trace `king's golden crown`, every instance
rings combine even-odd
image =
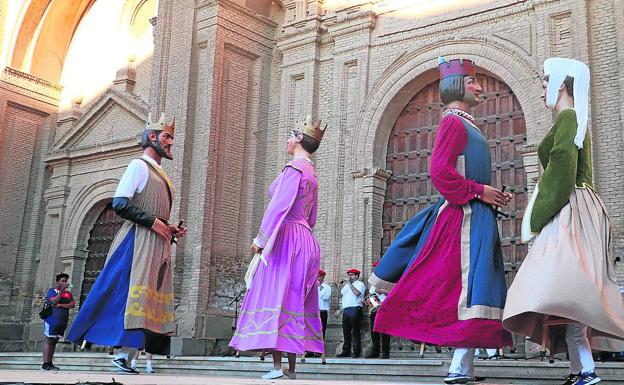
[[[327,127],[326,123],[321,129],[321,120],[315,122],[309,113],[304,120],[297,119],[294,129],[295,131],[300,132],[309,136],[319,141],[321,141]]]
[[[170,124],[167,124],[165,120],[165,114],[166,113],[162,112],[160,118],[157,122],[153,122],[151,117],[151,113],[148,114],[148,118],[146,122],[146,130],[160,131],[169,133],[173,138],[175,129],[175,116]]]

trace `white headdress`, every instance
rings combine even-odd
[[[583,143],[587,129],[589,110],[589,94],[590,72],[588,66],[584,63],[573,59],[561,58],[549,58],[544,63],[544,71],[545,75],[549,76],[546,97],[546,103],[548,107],[553,108],[556,104],[558,99],[559,89],[567,77],[574,77],[573,91],[574,103],[577,119],[577,131],[574,142],[579,149],[583,148]]]

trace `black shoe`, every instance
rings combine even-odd
[[[579,373],[577,374],[570,374],[566,377],[565,378],[564,377],[565,381],[562,385],[572,385],[576,383],[580,378],[581,374]]]
[[[338,354],[335,356],[338,358],[347,358],[351,356],[351,354],[347,352],[343,352]]]
[[[471,383],[481,383],[485,381],[486,379],[485,377],[481,377],[475,376],[476,377],[472,377],[470,380]]]
[[[360,353],[354,353],[350,356],[353,358],[359,358],[361,356]]]
[[[380,356],[381,355],[377,352],[372,352],[368,354],[364,357],[366,358],[369,359],[375,358],[379,358]]]
[[[43,363],[41,367],[41,370],[50,371],[58,371],[61,369],[55,366],[51,363]]]
[[[389,353],[383,353],[381,357],[381,359],[389,359]]]
[[[125,358],[118,358],[112,360],[112,363],[120,372],[130,374],[139,374],[139,372],[129,367]]]

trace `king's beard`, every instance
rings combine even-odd
[[[161,145],[159,141],[150,141],[151,146],[160,157],[165,158],[170,160],[174,160],[173,159],[172,155],[168,154]]]

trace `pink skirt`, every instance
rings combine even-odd
[[[307,351],[320,353],[324,352],[324,346],[318,300],[318,288],[317,277],[320,266],[320,249],[317,241],[307,227],[292,223],[283,223],[276,238],[272,251],[264,256],[269,264],[259,263],[250,288],[245,295],[242,305],[236,331],[230,343],[231,347],[242,351],[266,349],[301,354]]]

